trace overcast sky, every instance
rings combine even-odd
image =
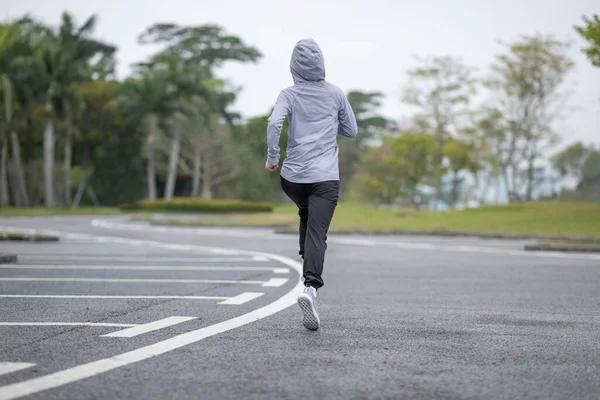
[[[156,22],[170,22],[182,24],[218,24],[260,50],[264,56],[257,65],[225,65],[218,74],[230,78],[234,83],[244,86],[235,108],[246,117],[264,114],[269,111],[279,91],[292,83],[289,68],[291,50],[298,39],[311,37],[320,44],[324,53],[328,80],[346,90],[382,91],[387,96],[382,112],[396,121],[411,111],[399,101],[402,86],[407,82],[405,71],[415,65],[413,55],[454,55],[484,73],[500,48],[496,39],[512,40],[523,34],[547,33],[575,41],[570,53],[577,66],[570,78],[577,86],[569,104],[578,108],[560,126],[565,143],[580,140],[600,144],[600,69],[592,67],[580,50],[584,43],[573,31],[572,26],[581,23],[583,14],[600,13],[600,0],[425,0],[421,1],[391,0],[151,0],[1,0],[3,18],[16,18],[27,12],[49,23],[57,24],[63,10],[69,10],[80,23],[92,13],[98,14],[97,36],[118,46],[118,74],[121,79],[130,72],[130,64],[144,59],[153,49],[137,44],[137,36],[147,27]]]

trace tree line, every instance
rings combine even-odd
[[[189,196],[211,199],[215,197],[270,201],[282,199],[276,177],[261,170],[266,154],[265,136],[268,115],[245,119],[232,108],[240,89],[231,80],[218,76],[219,67],[228,62],[258,63],[262,52],[216,25],[185,26],[161,23],[150,26],[138,38],[140,45],[152,45],[161,49],[135,65],[127,79],[116,80],[116,45],[94,38],[95,15],[79,24],[65,11],[58,26],[49,26],[28,15],[0,24],[0,206],[44,206],[116,205],[140,200]],[[409,81],[401,100],[414,111],[406,120],[394,121],[380,115],[383,93],[354,90],[346,93],[358,119],[359,133],[356,141],[340,140],[340,163],[342,198],[367,200],[381,204],[446,205],[453,207],[471,200],[487,201],[491,185],[511,200],[530,200],[540,196],[539,188],[550,180],[553,188],[565,177],[575,182],[578,195],[593,194],[600,178],[600,150],[579,142],[548,158],[548,150],[557,145],[561,133],[554,130],[554,123],[566,109],[568,76],[574,64],[566,54],[570,44],[542,35],[520,37],[506,45],[485,74],[478,74],[457,57],[443,56],[417,59],[417,67],[408,71]],[[583,50],[594,65],[600,66],[600,23],[597,16],[574,28],[590,45]],[[282,144],[288,139],[284,125]]]

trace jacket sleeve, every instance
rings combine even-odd
[[[352,138],[356,138],[358,130],[356,118],[352,108],[347,98],[344,93],[340,91],[341,102],[341,106],[338,112],[339,123],[338,134],[347,137]]]
[[[278,165],[280,157],[280,150],[279,143],[281,132],[285,118],[290,114],[290,106],[285,91],[281,91],[276,102],[272,113],[268,119],[267,134],[267,144],[268,148],[267,151],[268,155],[267,159],[270,165]]]

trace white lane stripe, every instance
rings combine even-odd
[[[94,255],[81,256],[63,255],[41,255],[25,254],[19,253],[19,260],[36,260],[77,261],[91,261],[104,262],[108,261],[125,262],[186,262],[193,263],[216,262],[263,262],[267,261],[266,259],[257,257],[213,257],[209,258],[205,257],[162,257],[158,256],[138,257],[129,257],[125,256],[121,257]]]
[[[265,287],[280,287],[284,285],[284,284],[288,282],[288,279],[284,278],[272,278],[268,281],[263,283],[262,286]]]
[[[428,250],[456,252],[482,253],[524,257],[533,257],[590,260],[600,260],[600,255],[594,254],[581,254],[550,252],[542,252],[544,251],[533,252],[522,250],[509,250],[502,248],[497,249],[473,246],[452,246],[428,243],[393,241],[395,242],[389,242],[377,240],[329,237],[328,242],[333,244],[348,245],[356,245],[374,247],[383,247],[400,248],[410,250]],[[173,232],[209,236],[249,237],[255,238],[257,233],[244,232],[233,230],[213,229],[161,227],[161,232]],[[124,224],[125,223],[115,223],[104,220],[94,219],[91,223],[92,226],[110,229],[134,231],[145,230],[149,229],[148,226]],[[276,239],[285,240],[294,239],[293,235],[263,234],[263,237],[270,239]],[[54,231],[46,231],[51,234]]]
[[[139,324],[130,324],[108,323],[80,322],[0,322],[0,326],[64,326],[79,326],[102,327],[133,327]]]
[[[29,368],[36,365],[37,364],[27,363],[5,362],[0,362],[0,376],[6,374],[10,373]]]
[[[234,318],[219,323],[182,334],[160,342],[111,357],[80,365],[47,375],[0,387],[0,400],[10,400],[40,392],[74,382],[160,355],[210,337],[262,319],[295,305],[297,296],[302,291],[303,285],[299,278],[297,284],[283,296],[271,303],[258,309]],[[294,270],[300,277],[302,273],[302,264],[289,258],[267,253],[262,253],[239,250],[236,254],[254,255],[261,256],[286,265]],[[170,244],[153,241],[143,241],[148,246],[168,249]],[[198,246],[187,248],[191,250],[208,248]],[[113,238],[118,241],[127,242],[127,238]],[[234,251],[221,249],[216,251]]]
[[[192,320],[198,318],[196,317],[173,316],[164,319],[155,321],[148,323],[110,333],[102,336],[103,337],[114,337],[129,338],[137,336],[146,333],[154,331],[178,324]]]
[[[264,295],[264,293],[256,292],[247,292],[239,295],[218,303],[218,304],[231,305],[240,305],[248,302]]]
[[[208,296],[184,296],[166,295],[162,296],[142,295],[31,295],[9,294],[0,294],[0,298],[34,298],[57,299],[146,299],[150,300],[155,299],[170,299],[193,300],[228,300],[236,297]]]
[[[106,278],[59,278],[25,277],[9,277],[5,278],[0,278],[0,281],[29,282],[82,282],[105,283],[197,283],[220,284],[241,284],[260,285],[264,287],[279,287],[286,283],[289,280],[285,278],[273,278],[267,281],[241,280],[225,280],[181,279],[128,279]]]
[[[48,265],[1,264],[0,264],[0,269],[48,269],[55,270],[59,269],[66,270],[151,270],[155,271],[159,270],[168,271],[269,271],[280,274],[289,273],[288,268],[258,267],[218,266],[155,266],[145,265],[141,266],[131,265]]]
[[[135,224],[113,223],[105,220],[95,219],[90,222],[93,227],[98,227],[110,229],[121,229],[120,225],[127,225],[127,230],[134,231],[147,231],[150,229],[155,232],[167,232],[188,233],[192,233],[196,235],[209,236],[243,237],[256,239],[258,236],[257,231],[220,228],[197,228],[173,227],[153,226],[141,224]],[[269,239],[289,240],[291,238],[286,235],[266,234],[260,232],[261,237],[265,236]]]

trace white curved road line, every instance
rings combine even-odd
[[[302,264],[286,257],[268,253],[226,249],[210,247],[186,245],[174,245],[170,243],[113,237],[102,237],[84,234],[75,234],[80,237],[84,236],[91,239],[100,239],[104,242],[110,242],[125,243],[171,249],[208,251],[214,254],[232,254],[262,257],[281,263],[295,270],[299,275],[299,280],[295,287],[274,302],[245,314],[216,324],[175,336],[166,340],[111,357],[80,365],[47,375],[0,387],[0,400],[6,400],[15,399],[54,388],[81,380],[175,350],[214,335],[228,331],[270,316],[295,304],[297,295],[302,289],[303,285],[300,279],[302,272]],[[65,232],[44,231],[62,236],[73,235]]]
[[[492,254],[507,256],[556,258],[563,259],[596,260],[600,260],[600,254],[580,254],[538,251],[534,252],[522,250],[512,250],[504,248],[497,248],[459,245],[453,246],[431,243],[390,241],[355,238],[328,238],[328,242],[334,244],[357,246],[397,248],[411,250],[429,250],[453,252]],[[206,230],[199,228],[160,227],[109,221],[98,219],[93,219],[90,224],[95,227],[117,230],[138,231],[149,231],[182,233],[206,236],[247,237],[256,238],[256,233],[245,232],[242,230],[226,229],[215,229],[211,228]],[[286,235],[270,234],[267,239],[292,239],[296,240],[294,236],[287,237]]]

